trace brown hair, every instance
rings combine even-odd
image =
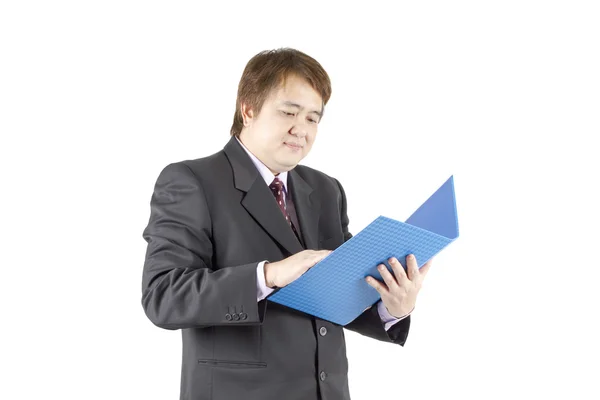
[[[321,65],[314,59],[303,52],[290,48],[282,48],[262,51],[250,59],[244,70],[238,86],[236,106],[233,122],[230,132],[231,136],[239,136],[243,126],[243,119],[240,106],[244,103],[254,111],[255,116],[257,116],[271,91],[285,85],[287,77],[293,74],[306,80],[321,97],[323,101],[321,113],[323,114],[325,104],[329,101],[331,94],[331,83],[328,75]]]

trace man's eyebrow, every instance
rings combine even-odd
[[[297,108],[302,109],[304,108],[298,104],[294,103],[290,101],[286,101],[282,103],[283,105]],[[309,112],[317,114],[320,118],[322,117],[322,113],[319,111],[314,110]]]

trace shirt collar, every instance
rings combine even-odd
[[[241,141],[236,136],[236,139],[247,153],[256,167],[262,177],[268,186],[273,182],[275,176],[255,155],[251,153]],[[287,194],[287,180],[288,172],[286,171],[278,174],[277,176],[282,182],[284,186],[285,192]]]

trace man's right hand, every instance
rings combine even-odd
[[[296,280],[310,268],[312,267],[332,252],[331,250],[305,250],[278,262],[270,263],[265,263],[264,268],[266,285],[270,288],[276,287],[281,288]]]

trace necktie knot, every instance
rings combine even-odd
[[[276,177],[275,178],[269,187],[277,198],[282,198],[283,182]]]
[[[282,186],[283,188],[283,182],[277,177],[275,177],[273,181],[270,186],[270,187],[280,189]]]

